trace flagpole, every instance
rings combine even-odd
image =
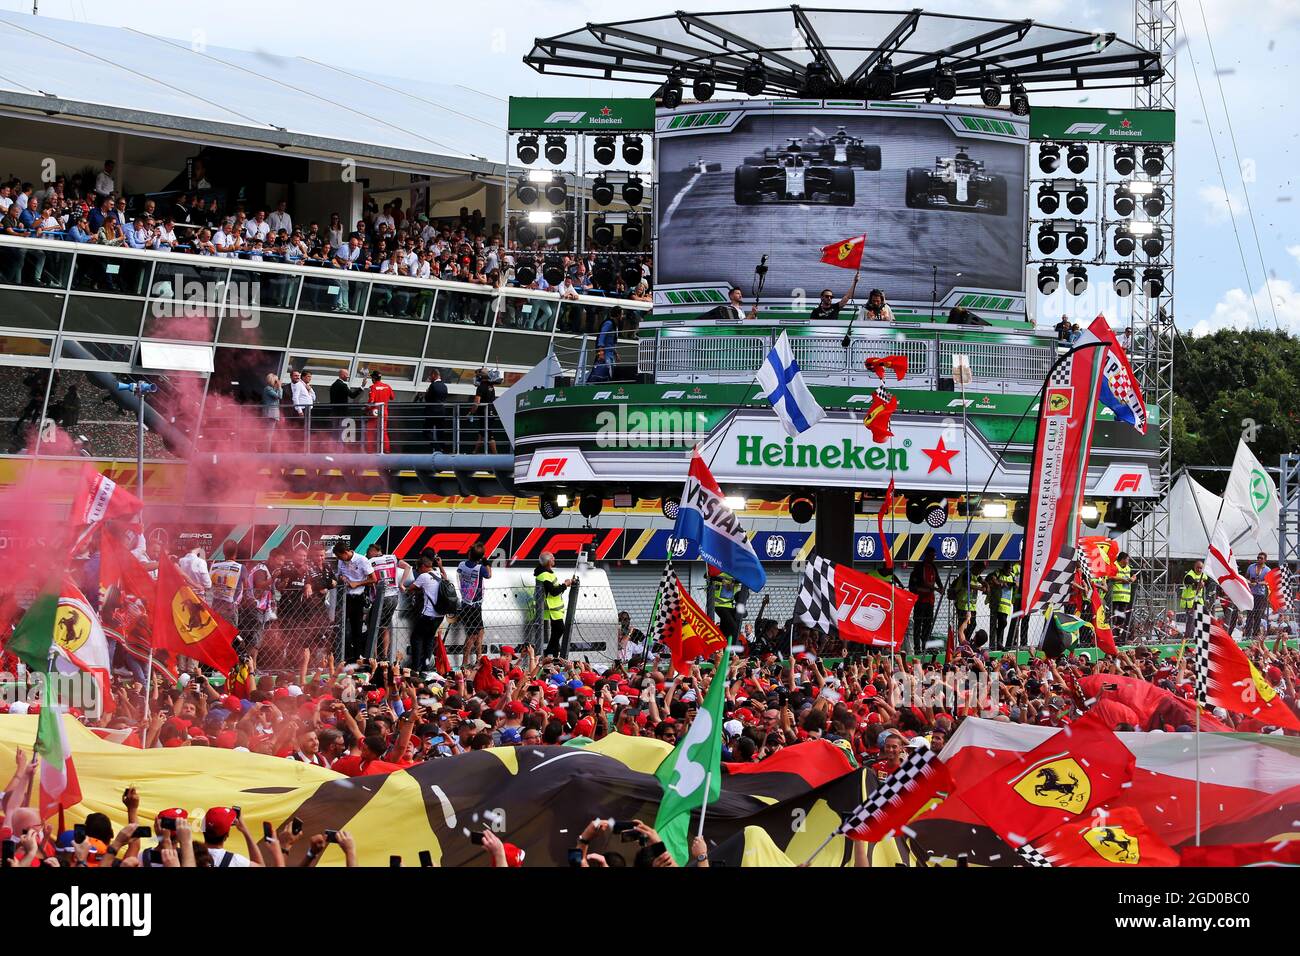
[[[810,865],[815,858],[826,848],[839,833],[838,829],[830,833],[826,838],[801,865],[805,867]]]
[[[708,798],[710,791],[713,774],[711,768],[706,774],[704,789],[704,798],[700,810],[699,823],[697,831],[697,836],[702,838],[707,808],[709,802]],[[715,673],[715,680],[717,676]]]

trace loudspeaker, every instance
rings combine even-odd
[[[636,381],[638,374],[637,366],[634,364],[616,364],[613,371],[613,379],[619,381]]]
[[[572,387],[574,383],[574,379],[572,375],[566,376],[556,376],[554,380],[554,388],[567,388]]]
[[[954,379],[941,377],[938,380],[938,386],[937,390],[943,392],[951,392],[955,391]]]

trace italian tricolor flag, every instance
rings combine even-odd
[[[41,761],[40,770],[40,811],[42,820],[47,819],[55,813],[81,802],[82,797],[65,730],[61,712],[56,706],[46,703],[40,707],[35,751]]]

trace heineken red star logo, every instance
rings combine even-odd
[[[958,449],[946,449],[942,436],[938,440],[936,449],[921,449],[929,458],[931,463],[926,474],[932,473],[941,468],[949,474],[953,474],[951,463],[952,459],[959,453]]]
[[[612,109],[608,106],[604,106],[600,111],[602,116],[608,116],[612,113]]]
[[[1124,119],[1121,123],[1122,128],[1127,128],[1131,127],[1131,123],[1129,119]]]

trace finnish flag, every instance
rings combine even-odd
[[[783,332],[769,353],[757,374],[757,381],[790,437],[796,436],[812,427],[825,417],[825,412],[814,399],[802,378],[799,367],[793,356],[787,333]]]

